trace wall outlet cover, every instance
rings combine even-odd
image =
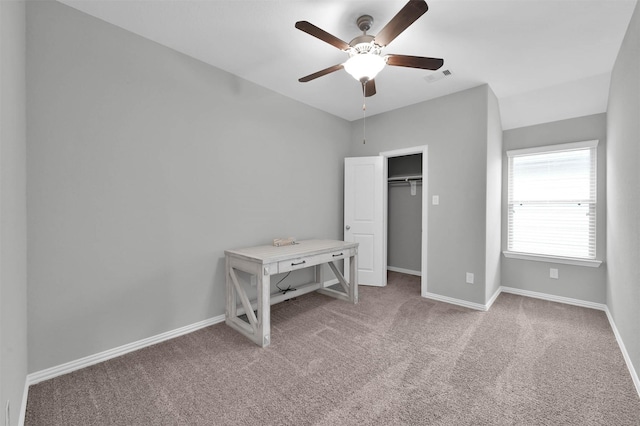
[[[474,274],[469,272],[467,272],[466,275],[466,283],[471,284],[475,283],[474,282]]]

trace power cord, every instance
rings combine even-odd
[[[294,288],[291,288],[291,285],[289,285],[286,289],[280,288],[279,284],[283,281],[290,275],[291,271],[289,271],[284,277],[279,280],[276,284],[277,289],[283,294],[285,294],[290,291],[295,291],[298,289]]]

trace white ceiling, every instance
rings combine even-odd
[[[637,0],[428,0],[429,11],[393,41],[382,52],[444,58],[444,68],[452,71],[451,76],[429,83],[426,78],[431,71],[387,66],[376,78],[377,94],[367,99],[367,116],[373,115],[488,83],[500,101],[503,128],[507,129],[606,111],[610,74]],[[373,28],[368,32],[375,35],[405,4],[407,0],[330,1],[306,0],[58,0],[65,4],[309,105],[351,121],[362,117],[362,91],[359,83],[342,70],[306,83],[298,83],[298,78],[346,60],[347,54],[295,28],[295,21],[306,20],[347,42],[360,33],[354,22],[359,15],[369,14],[374,17]]]

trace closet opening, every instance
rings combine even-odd
[[[381,153],[385,157],[385,176],[386,180],[385,197],[386,222],[385,227],[386,236],[385,240],[388,284],[398,280],[404,282],[408,285],[416,284],[421,294],[426,294],[426,275],[427,213],[426,209],[427,189],[426,183],[427,157],[427,146]]]

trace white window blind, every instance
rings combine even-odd
[[[515,252],[551,256],[585,259],[596,259],[596,155],[597,141],[575,143],[529,149],[508,151],[508,251]]]

